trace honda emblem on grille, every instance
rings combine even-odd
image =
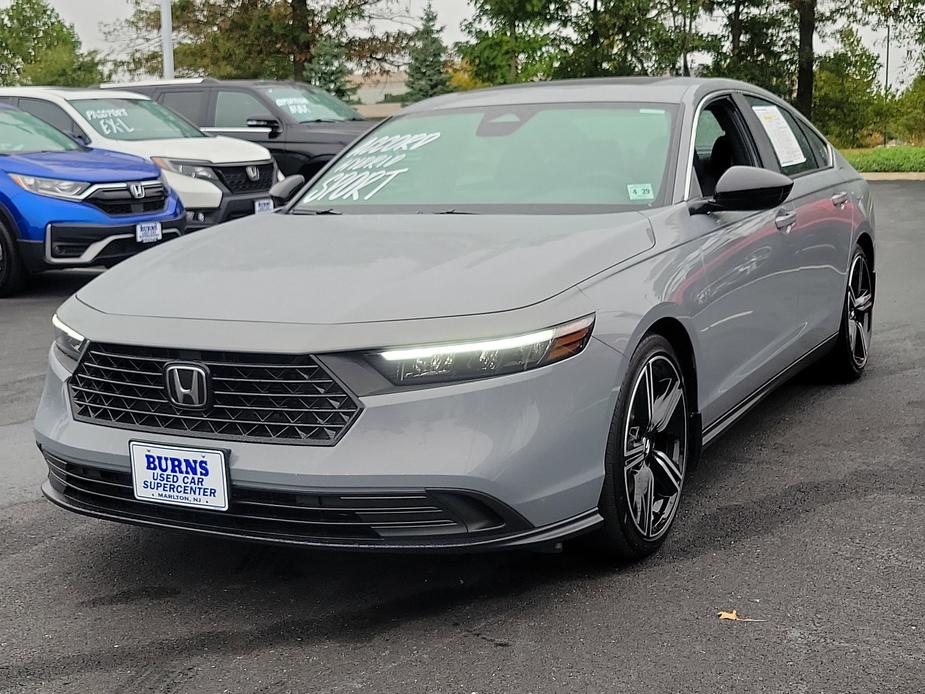
[[[247,166],[245,170],[248,177],[251,181],[257,181],[261,175],[257,166]]]
[[[132,196],[136,199],[141,199],[145,197],[145,191],[144,186],[140,183],[133,183],[129,185],[129,189]]]
[[[173,363],[165,365],[165,375],[167,396],[171,403],[179,407],[187,409],[205,409],[210,403],[210,383],[209,372],[206,367],[199,364]]]

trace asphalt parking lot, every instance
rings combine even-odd
[[[58,273],[41,278],[23,296],[0,303],[0,518],[0,691],[97,693],[454,692],[902,692],[925,692],[925,363],[925,183],[877,183],[878,286],[873,360],[861,382],[841,388],[821,384],[808,373],[774,394],[709,451],[689,484],[676,526],[660,554],[633,566],[614,566],[573,548],[560,555],[510,554],[453,557],[342,555],[216,540],[108,523],[70,514],[39,498],[45,468],[32,442],[31,419],[41,388],[54,308],[93,274]],[[717,612],[734,609],[757,622],[719,621]]]

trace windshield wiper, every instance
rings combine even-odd
[[[328,208],[316,209],[308,208],[306,209],[297,210],[295,214],[320,215],[342,215],[343,213],[332,208]]]
[[[475,215],[480,213],[469,211],[465,211],[451,208],[449,209],[432,212],[431,214],[442,215]]]

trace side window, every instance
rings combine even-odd
[[[20,109],[33,115],[61,131],[73,135],[81,133],[80,129],[65,111],[57,105],[47,101],[31,98],[21,98],[19,105]]]
[[[801,124],[801,128],[807,138],[815,156],[816,162],[819,168],[826,168],[832,165],[828,143],[827,143],[814,131],[810,128],[805,126],[805,124]]]
[[[246,122],[249,117],[268,115],[268,108],[254,96],[246,92],[240,91],[218,91],[216,100],[214,124],[215,127],[230,127],[241,128],[246,127]]]
[[[758,97],[745,96],[763,128],[773,148],[782,172],[790,177],[816,170],[817,166],[814,153],[806,136],[796,120],[788,110]]]
[[[161,95],[160,102],[165,106],[178,113],[194,124],[201,125],[202,121],[202,116],[205,99],[205,93],[193,91],[167,91]]]
[[[754,165],[756,161],[754,146],[743,121],[740,112],[729,98],[724,97],[715,100],[707,105],[701,112],[696,126],[693,160],[692,164],[703,196],[713,196],[718,181],[732,165]]]

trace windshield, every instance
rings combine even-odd
[[[616,211],[657,206],[662,200],[676,108],[670,105],[616,104],[548,104],[472,108],[404,115],[390,120],[359,141],[310,187],[293,209],[294,213],[414,211],[455,213],[476,212],[550,213],[573,211]]]
[[[71,103],[83,116],[95,131],[107,138],[127,141],[206,137],[203,132],[174,112],[152,101],[140,99],[102,98],[73,100]]]
[[[294,122],[301,123],[327,121],[362,120],[361,116],[353,109],[332,95],[318,89],[314,89],[297,85],[258,87],[258,89],[274,102],[277,107],[290,117]]]
[[[82,147],[68,136],[42,121],[36,117],[21,111],[5,108],[0,108],[0,155],[42,152],[59,152],[76,150]]]

